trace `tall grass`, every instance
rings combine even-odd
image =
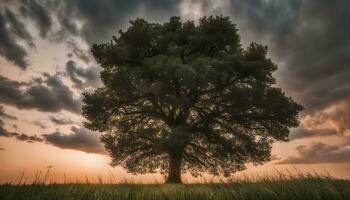
[[[259,177],[240,179],[229,179],[224,183],[186,184],[154,184],[148,185],[124,183],[122,184],[107,184],[103,182],[102,178],[95,180],[95,182],[88,180],[84,183],[76,184],[66,183],[68,184],[49,184],[42,181],[30,184],[25,184],[18,182],[20,184],[5,184],[0,186],[0,200],[27,200],[31,199],[38,200],[70,200],[74,199],[85,200],[103,200],[107,199],[120,200],[183,200],[277,200],[281,199],[286,200],[343,200],[350,199],[350,180],[338,180],[328,176],[313,174],[306,174],[290,175],[281,173],[277,176],[271,177]]]

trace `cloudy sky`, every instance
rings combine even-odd
[[[221,15],[230,16],[239,29],[243,47],[254,41],[269,46],[269,55],[278,66],[275,76],[277,80],[277,86],[282,87],[288,96],[292,96],[296,101],[304,106],[305,110],[302,114],[300,127],[292,130],[289,143],[274,144],[272,161],[262,166],[249,168],[245,173],[271,173],[276,169],[284,170],[296,167],[304,171],[329,172],[337,177],[350,178],[350,89],[350,0],[293,0],[287,1],[271,0],[145,0],[1,0],[0,6],[0,182],[17,180],[23,170],[29,180],[36,172],[46,170],[46,166],[53,166],[52,180],[62,181],[65,173],[72,180],[86,177],[109,176],[110,172],[114,173],[118,179],[132,177],[122,169],[109,167],[109,158],[99,140],[99,133],[90,132],[81,125],[84,120],[81,116],[81,92],[92,90],[100,85],[99,74],[100,69],[89,51],[92,44],[108,41],[121,29],[128,27],[128,20],[142,17],[154,22],[163,22],[175,15],[187,20],[196,20],[204,15]],[[148,175],[148,179],[158,179],[158,175]]]

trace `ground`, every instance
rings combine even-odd
[[[246,181],[229,183],[185,184],[140,185],[130,184],[62,184],[40,185],[0,185],[0,200],[40,200],[44,199],[51,200],[71,200],[75,199],[84,200],[163,200],[227,200],[276,200],[280,199],[287,200],[343,200],[350,199],[350,180],[337,180],[329,178],[304,178],[285,180],[262,180],[255,182],[250,182]]]

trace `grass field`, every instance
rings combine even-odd
[[[73,200],[77,199],[82,200],[169,200],[275,200],[279,199],[288,200],[350,200],[350,180],[337,180],[330,178],[305,177],[299,178],[273,180],[262,180],[255,182],[244,181],[228,183],[188,184],[139,185],[133,184],[74,184],[26,185],[0,185],[0,200],[7,200]]]

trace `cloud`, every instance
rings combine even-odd
[[[280,63],[279,78],[278,82],[288,93],[293,96],[306,107],[306,113],[324,109],[338,102],[350,100],[350,85],[347,77],[350,76],[348,53],[350,49],[350,13],[346,10],[350,5],[350,1],[342,0],[336,2],[324,0],[294,1],[283,2],[279,1],[233,1],[232,7],[236,10],[240,10],[240,20],[243,36],[251,35],[250,39],[269,44],[270,52],[274,59]]]
[[[5,118],[13,120],[17,120],[17,117],[14,116],[6,113],[3,106],[1,104],[0,106],[0,118]]]
[[[350,7],[350,2],[345,0],[334,1],[320,0],[311,0],[279,1],[275,0],[263,1],[249,0],[243,1],[237,0],[201,1],[182,1],[194,5],[200,3],[200,13],[205,14],[219,14],[223,13],[231,15],[233,22],[237,23],[244,45],[254,41],[269,45],[269,54],[275,62],[279,63],[279,68],[276,74],[278,86],[282,87],[286,94],[292,96],[305,107],[304,117],[319,118],[321,114],[325,118],[323,126],[313,127],[308,126],[300,128],[291,134],[291,139],[308,138],[343,134],[349,130],[350,118],[350,106],[344,106],[336,111],[325,113],[326,110],[344,102],[350,102],[350,84],[349,80],[350,74],[350,61],[348,57],[350,50],[350,13],[346,8]],[[326,127],[326,122],[333,125]]]
[[[20,0],[21,4],[19,10],[23,17],[32,19],[35,23],[40,32],[40,36],[44,38],[46,38],[48,34],[48,32],[50,32],[53,25],[51,24],[53,24],[49,11],[46,6],[48,6],[39,1],[35,0]]]
[[[25,24],[20,21],[19,20],[17,15],[10,10],[6,8],[5,10],[5,14],[6,18],[10,25],[10,29],[11,33],[15,35],[19,38],[24,40],[24,41],[28,43],[29,46],[34,47],[35,47],[32,36],[31,35],[28,31],[25,26]]]
[[[1,151],[7,150],[4,148],[0,148],[0,152]]]
[[[28,64],[25,58],[27,54],[26,50],[21,46],[17,44],[16,39],[17,38],[14,38],[12,33],[8,30],[7,25],[6,18],[0,11],[0,55],[7,59],[8,61],[12,62],[16,65],[22,69],[26,69]]]
[[[5,132],[7,133],[2,132],[1,134],[0,132],[0,136],[7,137],[13,137],[17,139],[17,140],[24,141],[32,143],[33,142],[43,142],[43,139],[40,137],[36,135],[28,135],[23,133],[9,132]]]
[[[338,131],[334,129],[330,128],[322,128],[312,129],[308,129],[302,126],[293,130],[290,135],[289,138],[291,140],[303,139],[315,137],[320,137],[333,136],[338,135]]]
[[[0,117],[0,136],[5,135],[3,136],[7,135],[8,132],[7,131],[3,126],[4,126],[4,123],[2,119]]]
[[[315,143],[313,144],[309,147],[302,145],[297,147],[296,149],[298,152],[299,156],[291,156],[284,159],[279,162],[275,163],[278,164],[308,164],[331,163],[350,163],[350,141],[349,143],[337,146],[338,145],[329,145],[322,143]]]
[[[46,129],[47,127],[43,122],[39,121],[35,121],[32,123],[42,129]]]
[[[65,8],[67,14],[64,18],[71,19],[77,19],[83,22],[80,35],[90,44],[107,40],[126,24],[130,18],[134,18],[138,11],[142,8],[143,13],[147,13],[147,17],[157,19],[164,17],[167,18],[171,15],[178,13],[178,0],[146,0],[148,1],[134,0],[125,1],[119,0],[93,0],[88,3],[84,0],[74,0],[72,1],[65,1]]]
[[[10,132],[6,130],[3,126],[3,123],[1,119],[0,120],[0,137],[13,137],[17,139],[18,140],[24,141],[32,143],[33,142],[43,142],[44,140],[40,136],[34,135],[28,135],[24,133]]]
[[[8,79],[0,75],[0,102],[4,104],[14,106],[20,109],[36,109],[40,111],[47,112],[57,112],[63,110],[71,111],[71,112],[79,114],[81,111],[81,100],[74,98],[73,92],[59,79],[58,75],[52,76],[45,73],[43,81],[38,79],[36,83],[25,83]]]
[[[15,137],[19,140],[30,142],[42,142],[43,140],[42,138],[36,135],[29,135],[22,133],[23,134],[15,133],[11,133],[9,134]]]
[[[316,127],[323,124],[328,123],[332,125],[334,129],[335,129],[340,133],[346,135],[348,132],[350,135],[350,102],[346,101],[345,101],[338,103],[331,106],[323,110],[318,111],[311,114],[308,117],[307,123],[311,126],[315,126]]]
[[[303,124],[292,132],[290,136],[290,140],[298,139],[314,137],[331,136],[343,136],[350,135],[350,102],[340,102],[329,107],[323,110],[316,111],[307,115],[303,119]]]
[[[28,28],[22,18],[19,17],[20,15],[25,18],[33,19],[38,26],[40,31],[40,35],[44,37],[47,31],[51,29],[51,19],[48,14],[46,9],[42,6],[35,0],[22,0],[18,1],[6,1],[3,9],[0,9],[0,55],[17,66],[24,70],[26,69],[29,63],[26,58],[27,57],[27,53],[26,49],[19,44],[23,41],[31,48],[35,48],[35,45],[32,36],[27,29]],[[12,7],[19,8],[14,11],[8,8],[7,5]],[[15,12],[20,9],[20,14]]]
[[[218,14],[231,15],[232,22],[236,23],[242,38],[243,43],[246,45],[253,41],[269,45],[269,54],[279,65],[279,69],[276,76],[278,84],[286,91],[287,95],[291,95],[306,108],[305,114],[324,109],[342,101],[350,101],[350,86],[348,78],[350,73],[348,54],[350,50],[350,13],[346,8],[350,7],[350,2],[346,0],[333,1],[321,0],[312,0],[304,1],[300,0],[290,1],[283,1],[273,0],[265,1],[247,0],[243,1],[237,0],[200,1],[196,0],[183,0],[180,4],[181,13],[192,16]]]
[[[10,1],[6,0],[0,3],[0,55],[10,62],[14,63],[17,66],[24,70],[28,68],[27,52],[25,48],[20,45],[23,40],[30,48],[35,48],[35,46],[32,35],[28,32],[29,24],[27,20],[30,19],[33,21],[39,31],[40,37],[44,38],[48,38],[50,32],[52,32],[53,22],[52,17],[51,17],[53,9],[49,7],[49,3],[43,3],[43,1],[31,0],[26,0]],[[51,34],[49,40],[53,38],[55,34]]]
[[[5,8],[3,13],[0,9],[0,55],[22,69],[26,69],[29,64],[27,60],[27,52],[25,48],[20,45],[20,41],[15,40],[17,37],[24,41],[31,47],[35,47],[32,37],[28,30],[29,26],[28,20],[32,21],[39,32],[39,37],[48,39],[53,42],[61,42],[68,38],[77,37],[81,38],[89,44],[108,40],[113,35],[117,34],[117,30],[125,26],[130,18],[135,18],[138,12],[141,11],[141,16],[153,17],[153,19],[166,19],[171,15],[178,13],[178,2],[175,0],[149,0],[145,2],[140,0],[123,1],[105,0],[94,0],[87,2],[84,0],[43,1],[33,0],[27,0],[9,1],[7,0],[3,2]],[[79,47],[76,43],[69,39],[68,46],[77,57],[87,63],[90,63],[90,55]],[[15,8],[12,10],[8,9],[7,7]]]
[[[77,57],[82,60],[87,64],[90,63],[90,57],[92,56],[85,51],[81,49],[77,43],[73,40],[69,40],[67,43],[68,47],[71,49],[73,54]]]
[[[99,134],[95,132],[90,131],[87,129],[82,127],[78,128],[73,126],[71,129],[72,133],[68,134],[63,134],[59,132],[55,132],[50,134],[46,134],[42,135],[45,140],[45,142],[60,148],[65,149],[72,149],[81,151],[89,153],[106,154],[106,152],[104,148],[99,139]]]
[[[71,129],[72,132],[69,134],[64,134],[60,132],[54,132],[50,134],[44,134],[40,136],[14,132],[10,132],[3,127],[4,123],[0,117],[0,137],[10,137],[18,139],[16,140],[24,141],[32,143],[33,142],[43,142],[57,147],[63,149],[71,149],[85,152],[87,153],[106,154],[106,151],[103,146],[99,139],[99,134],[97,132],[93,132],[83,127],[79,127],[79,128],[72,126]]]
[[[272,161],[276,161],[281,160],[281,157],[280,157],[276,155],[271,155],[270,160]]]
[[[70,119],[66,119],[62,117],[49,116],[50,120],[57,125],[67,125],[75,123]]]
[[[18,9],[6,8],[0,11],[0,55],[25,70],[28,65],[26,49],[20,45],[24,41],[30,45],[34,39],[27,30],[28,26],[23,19],[32,21],[42,37],[51,39],[56,37],[56,42],[61,42],[68,38],[77,37],[90,44],[109,40],[111,36],[117,34],[117,30],[126,26],[128,20],[138,16],[145,17],[151,21],[162,21],[172,15],[182,14],[197,17],[203,14],[228,14],[232,16],[233,23],[237,23],[244,44],[255,41],[269,45],[269,54],[279,65],[279,69],[276,74],[278,85],[306,108],[303,118],[309,118],[307,124],[295,130],[291,135],[291,140],[349,134],[350,114],[350,87],[349,80],[350,72],[348,54],[350,50],[350,13],[348,9],[350,2],[346,0],[332,1],[325,0],[289,1],[268,0],[264,1],[248,0],[243,1],[237,0],[200,1],[151,0],[144,1],[138,0],[125,1],[101,0],[92,0],[88,3],[84,0],[68,0],[56,1],[20,0],[18,1],[4,1],[8,4],[16,4]],[[7,79],[0,75],[0,102],[22,109],[34,109],[46,112],[55,112],[65,110],[80,114],[80,100],[76,99],[70,89],[56,76],[45,77],[41,83],[31,84]],[[66,63],[66,73],[76,88],[96,87],[98,78],[98,70],[93,67],[86,68],[78,67],[74,60]],[[68,40],[68,45],[74,56],[88,63],[89,55],[72,40]],[[55,121],[50,120],[56,124],[65,122]]]
[[[97,87],[100,83],[99,73],[99,69],[96,67],[82,68],[77,67],[76,63],[74,61],[70,60],[66,63],[66,70],[67,74],[72,82],[74,83],[74,87],[81,89],[83,89],[86,87]]]
[[[306,107],[307,112],[311,112],[325,108],[337,102],[350,99],[350,87],[347,78],[350,74],[350,70],[346,66],[350,65],[346,55],[350,48],[350,38],[349,13],[345,8],[349,7],[350,3],[345,0],[334,2],[325,0],[293,1],[262,1],[248,0],[244,1],[234,0],[203,1],[189,0],[178,1],[172,0],[150,0],[146,1],[134,0],[129,1],[93,0],[88,3],[83,0],[73,0],[45,2],[34,0],[21,0],[14,3],[7,1],[8,4],[15,4],[19,9],[22,17],[34,21],[42,37],[46,37],[51,33],[62,35],[60,40],[74,36],[82,37],[89,44],[109,40],[112,35],[116,34],[118,29],[126,26],[128,20],[139,16],[158,21],[165,20],[170,16],[182,13],[186,15],[199,14],[230,14],[234,22],[238,24],[244,42],[256,41],[268,44],[270,48],[270,54],[280,65],[278,83],[286,90],[288,94],[293,96]],[[10,16],[17,15],[9,10],[6,18],[2,14],[0,20],[1,44],[3,48],[0,54],[24,69],[27,65],[25,60],[26,52],[22,47],[18,45],[6,29],[6,21],[12,21],[15,27],[12,32],[17,32],[19,37],[30,41],[30,36],[20,21]],[[89,61],[89,56],[74,43],[70,43],[73,53],[82,60]],[[52,31],[57,24],[58,30]],[[194,7],[199,9],[187,9]]]
[[[23,133],[11,132],[4,128],[4,123],[2,119],[7,117],[5,116],[7,115],[0,115],[0,137],[13,137],[17,139],[18,140],[30,142],[41,142],[44,140],[41,137],[34,135],[31,136]],[[1,112],[1,109],[0,110]]]

